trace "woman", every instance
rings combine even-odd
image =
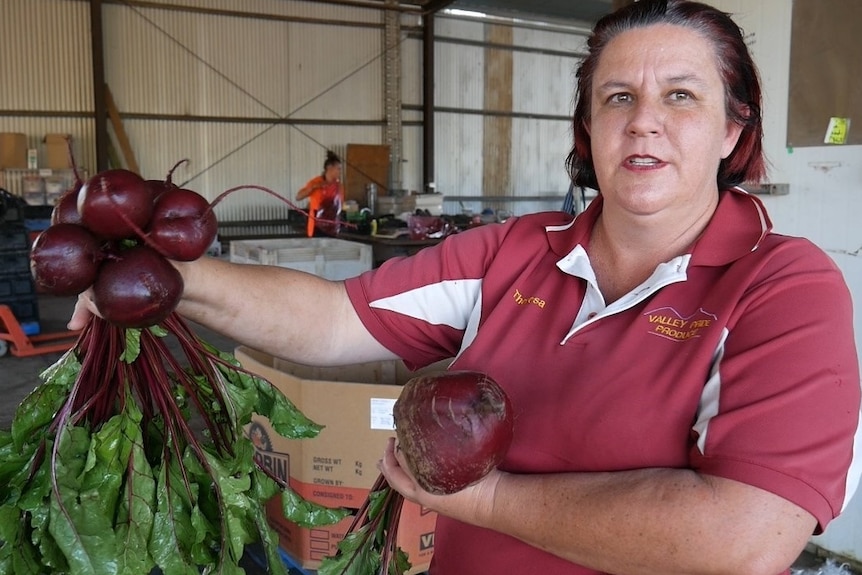
[[[311,179],[306,184],[297,194],[297,202],[309,198],[307,229],[307,237],[313,237],[316,228],[331,235],[338,233],[338,220],[344,200],[344,192],[341,180],[342,163],[338,155],[331,151],[327,150],[322,174]]]
[[[574,148],[568,160],[575,183],[596,188],[602,193],[577,219],[563,213],[532,214],[459,234],[410,258],[397,260],[340,284],[278,268],[234,266],[211,259],[180,266],[187,284],[181,313],[252,346],[308,363],[328,365],[400,357],[411,367],[454,356],[453,369],[484,370],[507,390],[515,408],[515,439],[503,463],[480,482],[452,495],[438,496],[422,491],[407,473],[391,441],[380,465],[391,485],[408,498],[439,512],[432,574],[613,574],[786,573],[812,533],[822,530],[849,500],[859,479],[851,464],[859,422],[860,388],[850,297],[840,273],[826,255],[806,240],[773,234],[761,202],[732,186],[762,177],[760,90],[755,69],[739,29],[725,14],[705,5],[677,0],[642,0],[599,21],[589,43],[590,53],[579,69]]]

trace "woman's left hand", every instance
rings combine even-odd
[[[397,447],[396,438],[390,438],[382,459],[378,465],[389,485],[406,499],[444,515],[458,520],[477,525],[486,524],[493,508],[493,503],[497,485],[504,473],[495,468],[480,481],[452,494],[444,495],[432,494],[421,487],[410,472],[402,453]]]

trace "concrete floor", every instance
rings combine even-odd
[[[10,352],[0,358],[0,429],[9,429],[17,404],[40,382],[38,375],[60,357],[61,353],[53,353],[28,357],[15,357]],[[40,296],[39,301],[39,314],[42,333],[63,331],[74,306],[75,298],[59,298],[51,296]],[[812,553],[804,552],[793,566],[794,574],[805,575],[817,575],[826,563],[826,559],[815,557]],[[231,352],[235,346],[233,341],[200,326],[192,326],[199,336],[219,349]],[[243,559],[243,565],[249,575],[264,575],[265,571],[260,568],[254,558],[254,550]],[[842,571],[840,575],[854,575],[854,571]]]

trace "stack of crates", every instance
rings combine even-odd
[[[37,296],[29,267],[29,251],[30,245],[28,232],[24,224],[24,207],[17,198],[0,188],[0,304],[8,306],[26,335],[37,335],[40,330]]]

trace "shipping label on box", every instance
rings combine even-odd
[[[279,436],[264,417],[255,416],[245,430],[256,449],[256,460],[306,499],[326,506],[359,509],[379,473],[376,466],[384,451],[388,438],[393,436],[392,407],[406,381],[419,373],[444,370],[448,362],[440,362],[418,372],[411,372],[399,361],[382,361],[335,368],[315,368],[289,362],[240,346],[235,355],[244,368],[268,380],[292,400],[305,415],[325,427],[315,439],[291,440]],[[305,530],[284,519],[279,497],[267,506],[269,522],[279,535],[281,545],[303,568],[316,569],[323,557],[335,553],[351,522],[351,517],[336,525]],[[436,514],[405,501],[399,526],[398,544],[407,553],[413,567],[410,574],[427,570],[432,555]]]

